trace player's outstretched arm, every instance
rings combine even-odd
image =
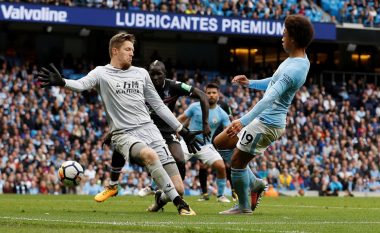
[[[231,81],[231,83],[236,84],[238,84],[244,86],[248,86],[249,84],[249,79],[244,75],[236,75]]]
[[[208,121],[209,111],[209,101],[207,96],[204,92],[199,89],[194,87],[192,94],[192,97],[194,97],[200,100],[200,104],[202,112],[203,132],[204,139],[210,141],[211,133],[211,129]]]
[[[265,91],[267,88],[269,84],[272,79],[272,77],[267,78],[260,80],[250,80],[244,75],[238,75],[234,77],[231,82],[237,84],[254,89]]]
[[[52,62],[48,65],[50,66],[50,70],[44,67],[41,68],[42,71],[36,75],[37,80],[41,82],[41,87],[60,86],[65,86],[66,84],[64,77],[57,69]]]
[[[97,85],[98,85],[99,81],[99,80],[96,69],[93,70],[88,74],[84,77],[79,79],[80,80],[74,80],[66,79],[51,62],[50,66],[51,68],[50,70],[46,68],[42,67],[41,69],[42,71],[36,75],[37,80],[41,82],[41,87],[57,86],[61,86],[72,90],[78,92],[82,92],[82,91],[91,89]]]
[[[270,87],[265,93],[262,99],[246,114],[240,119],[242,125],[245,126],[250,122],[252,121],[262,112],[269,106],[272,106],[273,102],[278,99],[279,99],[282,94],[286,92],[289,88],[293,87],[293,79],[290,77],[295,77],[295,73],[297,73],[299,69],[295,69],[293,70],[289,70],[288,69],[287,74],[282,75],[280,79],[275,82],[275,84]]]

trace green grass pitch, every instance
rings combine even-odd
[[[20,232],[30,233],[35,232],[68,232],[72,233],[83,232],[95,233],[102,232],[161,232],[165,233],[186,232],[278,232],[286,233],[295,232],[380,232],[380,198],[318,198],[296,197],[264,198],[260,207],[251,216],[227,216],[219,215],[218,212],[230,208],[232,204],[217,203],[215,197],[206,202],[197,202],[195,197],[185,197],[192,208],[197,212],[197,216],[178,216],[177,211],[171,203],[166,206],[164,212],[156,213],[146,213],[146,209],[153,201],[153,196],[143,198],[128,196],[123,196],[110,199],[104,203],[96,203],[91,196],[69,195],[49,196],[9,195],[0,195],[0,231],[5,233]]]

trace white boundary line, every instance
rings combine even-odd
[[[183,226],[173,225],[178,223],[170,222],[127,222],[129,221],[123,222],[118,222],[114,221],[112,222],[90,221],[68,220],[49,219],[35,218],[14,217],[6,216],[0,216],[0,219],[9,220],[23,221],[42,222],[51,222],[83,224],[103,225],[124,226],[142,226],[159,227],[163,227],[178,228],[183,229]],[[182,222],[181,225],[192,226],[192,228],[200,229],[202,228],[193,224],[202,225],[237,225],[237,224],[241,225],[243,223],[237,222],[216,223],[212,223],[196,222],[197,223]],[[302,231],[283,231],[262,229],[254,228],[255,232],[269,232],[292,233],[298,233]],[[223,227],[224,230],[228,230],[242,232],[252,232],[252,229],[241,228],[234,226],[233,228]],[[214,228],[206,227],[206,230],[210,230]],[[256,225],[255,223],[250,225]],[[247,224],[243,222],[245,225]]]
[[[274,205],[268,204],[270,205],[264,205],[264,204],[261,206],[266,207],[264,206],[273,207],[279,207],[296,208],[311,208],[326,209],[324,208],[333,209],[337,209],[354,210],[380,210],[380,208],[372,207],[364,208],[366,207],[351,207],[333,206],[324,206],[300,205]]]
[[[289,222],[290,221],[282,222],[254,222],[248,221],[250,222],[195,222],[197,223],[191,222],[181,222],[180,225],[189,225],[194,226],[194,224],[201,225],[243,225],[241,224],[248,225],[329,225],[334,224],[332,225],[341,224],[380,224],[380,221],[307,221],[299,222],[295,221]],[[176,222],[169,221],[165,222],[145,222],[147,221],[138,222],[134,221],[134,222],[125,221],[121,222],[111,221],[105,222],[107,221],[88,221],[56,219],[29,218],[22,217],[0,216],[0,219],[9,220],[35,221],[46,222],[51,222],[74,223],[92,224],[99,225],[105,225],[128,226],[167,226],[170,224],[179,224]],[[233,229],[237,230],[236,228]]]

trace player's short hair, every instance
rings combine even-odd
[[[109,54],[111,58],[112,56],[112,48],[120,48],[125,41],[129,41],[133,43],[134,45],[135,41],[135,37],[133,34],[123,33],[118,33],[111,38],[109,42]]]
[[[214,83],[210,83],[206,85],[205,89],[214,88],[216,88],[219,92],[220,89],[218,84]]]
[[[304,16],[300,15],[290,15],[286,17],[285,22],[285,27],[290,38],[294,40],[297,48],[306,48],[310,44],[313,39],[314,35],[314,29],[312,24],[308,18]]]
[[[149,69],[152,69],[154,67],[158,67],[164,71],[165,73],[166,71],[166,69],[164,63],[158,60],[153,61],[149,66]]]

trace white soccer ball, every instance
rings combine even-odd
[[[65,161],[60,167],[58,171],[58,177],[59,179],[64,185],[69,186],[74,186],[78,185],[84,176],[84,172],[83,168],[78,162],[74,161]]]

